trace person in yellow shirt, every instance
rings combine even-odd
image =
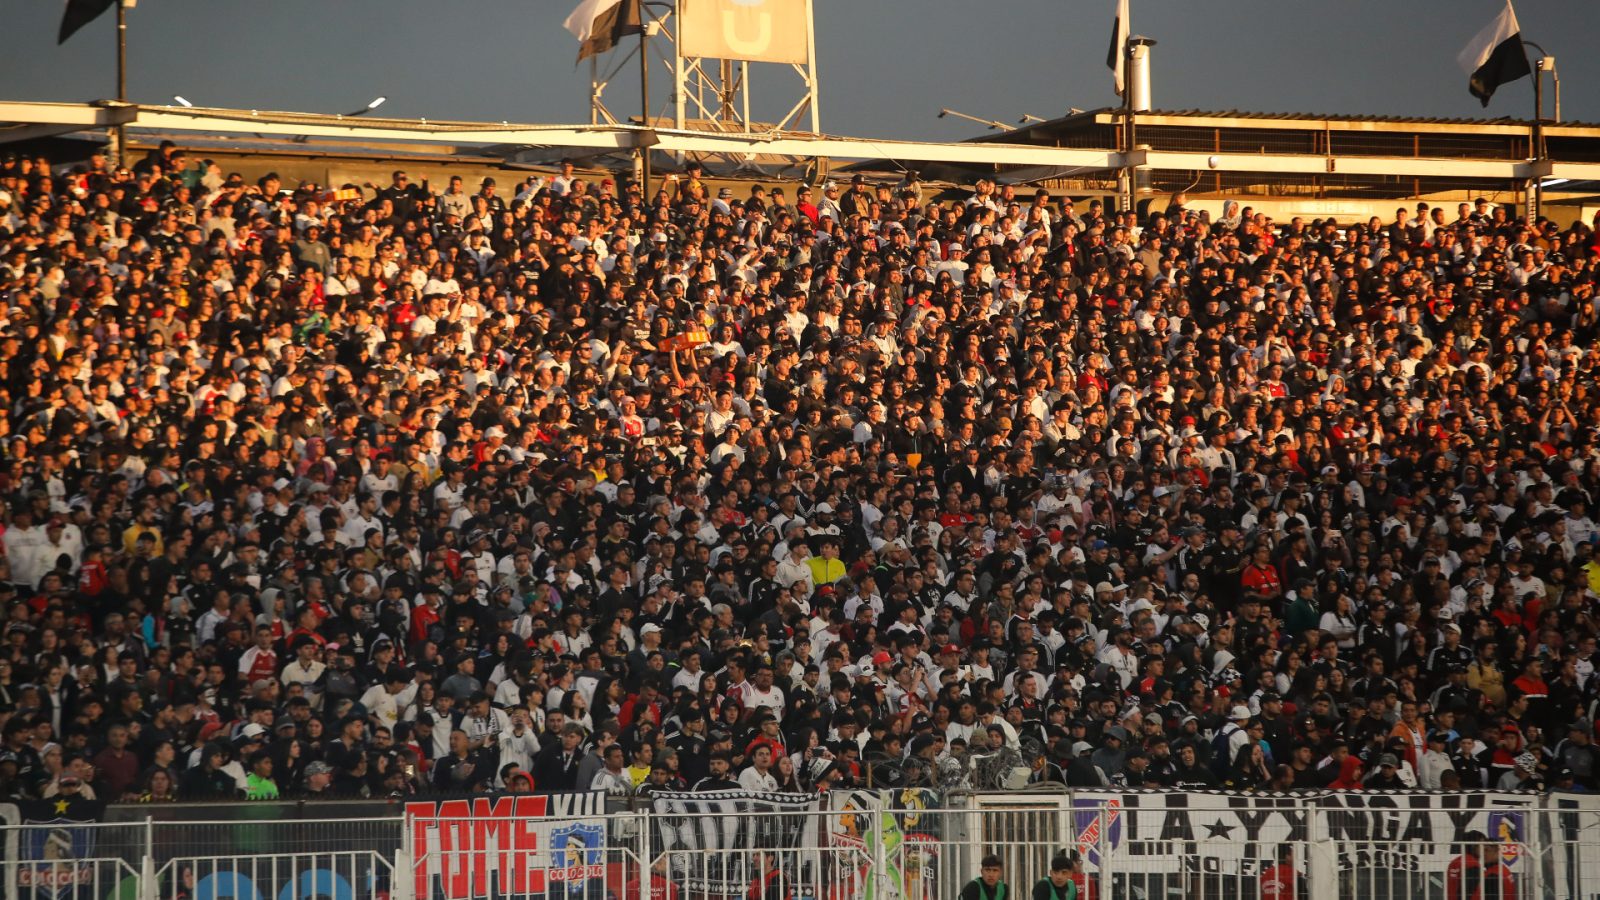
[[[124,531],[122,536],[125,551],[130,554],[136,554],[139,540],[143,535],[149,535],[154,541],[150,556],[161,556],[165,551],[161,532],[155,527],[156,511],[148,507],[139,513],[138,519]]]
[[[831,537],[825,537],[822,543],[820,553],[807,560],[813,586],[818,589],[827,586],[831,586],[846,575],[845,565],[839,558],[840,549],[838,539]]]
[[[1466,683],[1470,689],[1480,691],[1486,700],[1496,709],[1503,709],[1506,699],[1505,677],[1495,660],[1493,644],[1479,645],[1477,658],[1468,666]]]

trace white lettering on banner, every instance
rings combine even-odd
[[[1378,868],[1404,872],[1444,873],[1470,831],[1480,833],[1499,846],[1501,858],[1513,873],[1527,869],[1526,845],[1531,813],[1540,807],[1540,796],[1509,791],[1450,794],[1347,792],[1295,795],[1231,795],[1222,793],[1081,791],[1072,794],[1072,840],[1091,871],[1108,870],[1118,878],[1143,879],[1146,892],[1167,875],[1257,876],[1275,864],[1281,847],[1303,845],[1311,839],[1309,816],[1318,816],[1327,830],[1318,837],[1333,844],[1337,871],[1346,872]],[[1111,859],[1100,859],[1102,849]]]
[[[766,850],[779,851],[773,861],[781,869],[792,868],[795,862],[787,852],[803,844],[805,828],[820,805],[818,795],[729,790],[706,792],[656,792],[651,794],[651,826],[654,830],[652,848],[671,859],[671,879],[685,891],[718,894],[739,894],[747,891],[756,872],[750,868],[757,861],[750,851]],[[788,881],[795,882],[799,872],[787,872]]]
[[[545,795],[522,795],[407,803],[406,810],[415,856],[415,896],[432,900],[471,900],[507,894],[543,893],[546,889],[546,880],[571,883],[604,878],[605,821],[603,792]]]
[[[679,50],[685,58],[739,59],[757,62],[807,64],[810,57],[810,7],[807,0],[680,0],[678,7],[679,21]]]

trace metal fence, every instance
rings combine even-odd
[[[940,900],[957,897],[989,854],[998,856],[1014,897],[1051,876],[1053,860],[1067,861],[1057,879],[1076,883],[1078,900],[1590,900],[1600,899],[1600,798],[1512,793],[1238,795],[1219,792],[1078,791],[1055,794],[936,794],[903,792],[835,795],[768,809],[745,796],[720,806],[609,811],[598,800],[551,799],[530,810],[489,801],[423,804],[436,812],[319,819],[262,819],[254,807],[241,807],[233,819],[149,819],[133,822],[37,822],[1,826],[6,900],[688,900],[695,898],[766,900]]]

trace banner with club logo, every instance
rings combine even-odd
[[[565,897],[604,897],[607,873],[605,853],[607,835],[603,792],[542,795],[506,795],[406,803],[405,812],[414,854],[415,896],[441,900],[461,900],[531,894]]]

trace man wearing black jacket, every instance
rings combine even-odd
[[[234,777],[220,769],[227,759],[225,751],[221,744],[211,744],[201,754],[201,764],[184,772],[179,785],[179,796],[184,800],[205,800],[234,799],[240,794]]]
[[[536,790],[556,792],[577,790],[577,770],[582,760],[580,749],[584,734],[582,726],[576,723],[569,723],[563,731],[559,742],[553,742],[543,747],[534,760],[533,771]]]

